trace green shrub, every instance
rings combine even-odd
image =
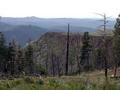
[[[24,80],[26,83],[35,83],[34,79],[30,77],[25,77]]]
[[[8,82],[7,81],[6,86],[7,88],[11,88],[11,84]]]
[[[36,65],[35,68],[37,73],[41,74],[42,75],[46,75],[47,73],[47,71],[45,67],[41,65]]]
[[[44,84],[43,80],[39,79],[35,82],[38,84],[43,85]]]
[[[38,87],[34,84],[28,84],[26,88],[24,89],[27,90],[40,90],[36,88]]]
[[[120,85],[112,84],[108,84],[105,89],[106,90],[120,90]]]
[[[0,85],[0,90],[8,90],[7,87],[6,87],[2,85]]]
[[[69,90],[86,90],[86,85],[80,81],[72,81],[68,83],[69,87]]]
[[[15,85],[19,85],[23,82],[21,80],[14,80]]]
[[[7,81],[7,82],[5,86],[8,88],[11,88],[16,87],[16,86],[21,84],[21,81],[19,80],[11,80]]]
[[[59,86],[60,86],[60,85],[59,81],[54,79],[50,79],[49,81],[49,85],[55,87],[55,88]]]

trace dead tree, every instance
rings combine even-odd
[[[69,65],[68,67],[69,57],[69,33],[70,33],[69,29],[69,25],[68,23],[68,27],[67,38],[67,44],[66,57],[65,70],[65,75],[68,75],[68,71]]]

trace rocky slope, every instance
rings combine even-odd
[[[34,61],[38,64],[45,68],[48,73],[48,74],[53,75],[63,74],[65,73],[65,69],[66,53],[66,33],[50,32],[43,35],[37,40],[33,42],[32,43],[34,47]],[[92,66],[92,68],[96,69],[100,69],[104,68],[104,61],[102,55],[103,57],[104,53],[107,53],[108,65],[108,67],[112,67],[113,63],[112,52],[112,36],[107,36],[106,39],[106,45],[107,47],[106,52],[103,53],[102,51],[103,45],[104,47],[103,41],[103,37],[101,36],[90,36],[90,42],[92,46],[92,50],[90,54],[90,59],[89,61]],[[69,74],[71,74],[78,73],[82,71],[82,66],[80,64],[81,47],[82,45],[83,35],[79,33],[72,33],[71,32],[70,37],[69,58]]]

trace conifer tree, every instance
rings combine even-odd
[[[80,62],[85,71],[88,71],[90,67],[90,60],[89,62],[91,48],[90,41],[90,37],[88,32],[85,32],[83,38],[83,44],[81,50],[81,57],[80,55],[81,61]]]
[[[0,71],[3,72],[5,71],[6,57],[6,51],[7,49],[5,45],[5,40],[4,36],[2,32],[0,32]]]
[[[16,42],[14,38],[9,44],[7,52],[7,55],[6,64],[7,68],[6,66],[7,72],[8,74],[13,75],[17,74],[18,70],[17,66],[18,64],[18,59],[17,61],[18,57],[17,59],[18,51],[18,47]]]
[[[116,23],[114,27],[115,28],[114,33],[113,39],[114,37],[113,42],[113,50],[114,62],[115,66],[114,73],[114,78],[116,75],[118,65],[120,62],[119,58],[120,60],[120,14],[116,20]]]
[[[20,74],[24,72],[25,64],[25,59],[23,51],[19,46],[18,51],[18,57],[17,55],[18,59],[18,73]]]
[[[25,66],[28,74],[32,74],[34,72],[34,68],[33,55],[33,49],[32,45],[28,44],[28,45],[25,51]]]

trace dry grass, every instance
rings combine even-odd
[[[119,86],[120,80],[116,80],[112,79],[109,78],[109,83],[107,85],[105,84],[104,71],[93,71],[95,72],[82,73],[81,75],[73,76],[69,76],[53,77],[27,77],[11,80],[1,80],[0,83],[0,90],[120,90],[120,84]],[[113,71],[114,70],[109,70],[109,76],[112,75]]]

